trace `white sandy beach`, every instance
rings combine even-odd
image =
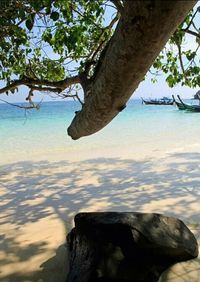
[[[192,143],[183,147],[175,146],[170,150],[164,146],[158,149],[147,147],[141,153],[140,148],[136,148],[119,144],[111,148],[100,148],[90,151],[86,149],[73,152],[66,157],[64,153],[38,156],[34,154],[31,160],[18,156],[12,162],[8,159],[1,162],[0,171],[0,194],[1,198],[0,207],[0,282],[65,282],[68,267],[65,243],[65,237],[72,227],[75,214],[82,211],[130,211],[163,213],[166,215],[178,217],[191,227],[195,234],[199,239],[200,219],[200,145]],[[200,281],[200,259],[190,262],[190,272],[185,266],[171,274],[166,274],[162,281]]]

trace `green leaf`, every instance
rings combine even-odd
[[[19,17],[22,19],[26,18],[25,17],[25,11],[22,9],[20,9],[19,12]]]
[[[59,18],[59,13],[54,11],[53,13],[52,11],[50,18],[55,21],[57,21]]]
[[[32,19],[27,19],[25,23],[26,27],[30,30],[33,28],[34,22]]]
[[[171,74],[166,78],[167,84],[168,82],[169,87],[173,87],[175,83],[173,76]]]

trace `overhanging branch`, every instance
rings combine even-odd
[[[103,57],[102,61],[95,79],[91,81],[90,90],[90,94],[86,100],[84,105],[81,111],[77,113],[68,129],[68,134],[74,139],[93,134],[104,127],[125,107],[126,103],[142,80],[155,59],[163,48],[170,37],[181,23],[190,10],[195,4],[197,0],[183,1],[167,1],[157,0],[155,1],[124,1],[124,11],[120,19]]]
[[[80,77],[78,75],[73,77],[68,77],[62,80],[58,81],[52,81],[35,79],[24,76],[23,78],[16,80],[10,84],[0,89],[0,94],[7,93],[5,92],[11,91],[17,88],[22,85],[28,86],[30,88],[34,90],[43,91],[60,92],[72,85],[75,84],[81,83]]]

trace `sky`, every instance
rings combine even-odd
[[[179,95],[184,99],[188,99],[193,98],[194,94],[200,89],[196,88],[192,88],[194,89],[184,86],[178,85],[172,88],[169,87],[166,82],[165,79],[164,75],[159,76],[158,79],[156,83],[152,83],[151,81],[152,75],[148,73],[145,80],[140,83],[138,88],[136,90],[131,97],[131,99],[140,99],[141,97],[146,98],[160,98],[164,96],[171,97],[172,95],[176,95],[175,96]],[[13,103],[24,102],[28,92],[28,88],[24,87],[21,87],[18,93],[12,94],[8,96],[3,94],[0,97],[0,99],[2,99]],[[40,93],[38,93],[34,95],[34,101],[55,101],[55,99],[53,99],[49,96],[46,94]]]
[[[193,98],[194,94],[200,89],[196,88],[191,88],[184,86],[179,85],[175,86],[172,88],[169,87],[165,80],[165,76],[161,75],[156,83],[152,83],[151,80],[151,75],[147,74],[145,81],[141,82],[139,86],[135,92],[132,96],[132,98],[142,98],[140,97],[149,98],[159,98],[165,96],[170,97],[173,95],[175,96],[179,95],[183,98],[188,99]]]
[[[147,73],[145,80],[141,82],[136,90],[131,97],[131,99],[140,99],[141,97],[146,98],[159,98],[165,96],[170,97],[173,95],[180,95],[181,97],[186,99],[193,98],[194,94],[199,90],[198,88],[194,89],[184,86],[178,85],[172,88],[168,86],[165,80],[166,77],[163,75],[158,75],[156,84],[151,81],[152,75],[149,73]],[[12,94],[7,95],[3,94],[0,95],[0,99],[5,100],[12,103],[24,102],[26,97],[28,93],[28,88],[24,87],[20,87],[18,93]],[[38,102],[42,100],[45,101],[55,101],[49,95],[42,93],[35,93],[34,98],[34,102]],[[185,44],[185,48],[194,50],[194,45],[196,49],[195,39],[194,36],[188,35],[187,40]],[[111,16],[112,11],[107,11],[106,20]],[[4,86],[0,81],[0,87]]]

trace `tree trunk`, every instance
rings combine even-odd
[[[81,111],[77,113],[68,129],[68,133],[74,140],[84,136],[90,135],[100,130],[104,127],[125,107],[126,103],[144,77],[150,67],[170,37],[187,14],[197,1],[196,0],[178,1],[148,0],[150,1],[124,1],[124,6],[122,14],[115,31],[109,43],[102,61],[94,80],[92,80],[89,86],[90,92]]]

